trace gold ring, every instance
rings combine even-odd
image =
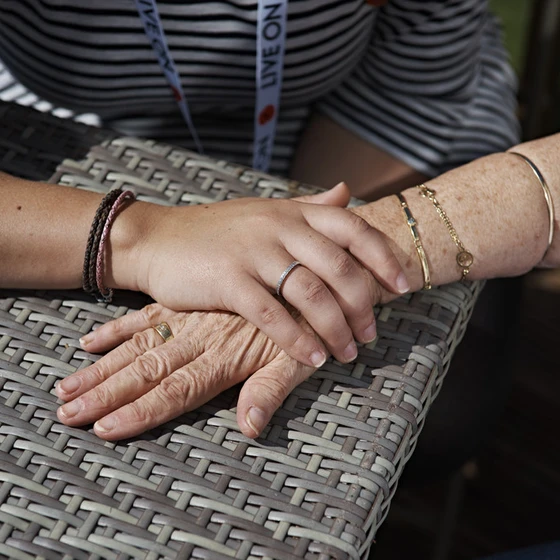
[[[162,322],[152,327],[162,338],[164,342],[168,342],[174,339],[174,336],[170,327],[167,322]]]

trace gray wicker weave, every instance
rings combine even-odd
[[[240,433],[235,422],[236,388],[226,392],[199,409],[135,439],[105,444],[88,429],[68,428],[57,421],[53,387],[59,379],[97,359],[79,348],[78,339],[94,327],[145,304],[144,296],[119,293],[112,304],[97,304],[78,292],[0,292],[0,556],[15,559],[169,559],[364,559],[387,512],[404,465],[412,453],[429,408],[439,389],[482,285],[474,283],[454,285],[406,296],[377,309],[379,338],[359,351],[359,358],[349,366],[330,360],[287,399],[259,440],[249,440]],[[198,204],[241,196],[284,197],[313,190],[224,162],[216,162],[181,149],[146,141],[112,137],[93,147],[82,161],[65,160],[50,181],[102,191],[119,186],[131,187],[142,199],[169,204]],[[6,137],[15,152],[24,153],[29,133],[40,144],[37,131],[48,117],[25,110],[28,131],[17,139],[18,128],[0,130],[0,161],[5,160]],[[47,140],[64,129],[76,139],[89,136],[85,128],[51,118]]]

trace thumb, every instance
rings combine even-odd
[[[299,202],[345,207],[347,206],[350,200],[350,191],[348,187],[344,182],[340,182],[335,186],[328,190],[317,194],[298,197],[293,199]]]
[[[237,406],[237,418],[238,424],[243,434],[251,438],[258,437],[273,415],[294,388],[310,376],[315,370],[298,362],[287,355],[283,352],[271,362],[253,374],[250,378],[246,380],[240,393]]]

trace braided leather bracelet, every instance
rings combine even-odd
[[[118,211],[127,199],[134,198],[134,194],[130,191],[123,192],[119,189],[114,189],[105,196],[98,207],[91,226],[86,246],[82,276],[83,288],[85,292],[91,294],[100,302],[110,303],[113,294],[112,290],[105,288],[102,281],[105,247],[108,234],[113,221]]]

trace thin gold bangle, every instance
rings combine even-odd
[[[467,276],[474,261],[474,257],[464,246],[460,240],[456,231],[447,215],[435,197],[435,191],[431,190],[424,183],[416,186],[420,191],[421,196],[428,198],[433,204],[436,210],[448,229],[450,235],[459,250],[456,256],[456,261],[458,265],[462,270],[462,274],[461,281],[465,281]]]
[[[405,199],[401,193],[396,193],[411,233],[418,256],[420,261],[424,284],[423,288],[426,290],[431,290],[431,279],[428,261],[417,229],[417,223],[411,212]]]
[[[540,183],[545,199],[547,205],[549,221],[549,230],[547,247],[543,256],[543,260],[550,247],[551,247],[554,235],[554,228],[555,218],[554,207],[551,192],[542,174],[533,162],[528,158],[522,154],[514,151],[507,152],[508,153],[519,157],[525,161],[530,167]]]

